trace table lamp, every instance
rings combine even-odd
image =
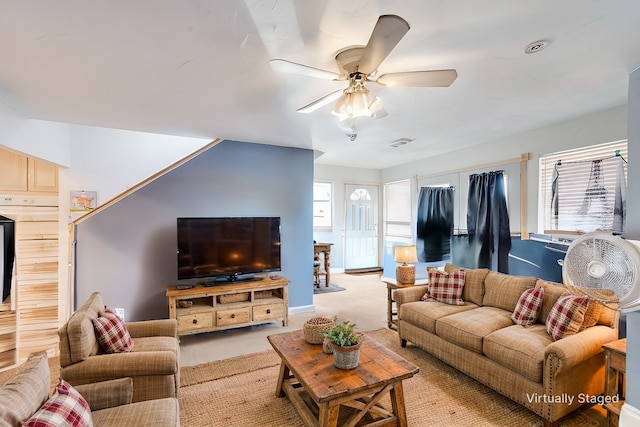
[[[396,280],[398,284],[415,284],[415,265],[408,265],[408,263],[413,263],[418,261],[417,256],[416,247],[414,244],[409,246],[396,246],[395,249],[394,258],[395,262],[402,263],[396,267]]]

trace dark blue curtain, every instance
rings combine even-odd
[[[467,213],[467,224],[469,243],[471,254],[476,263],[472,268],[488,268],[494,271],[508,273],[508,257],[511,245],[510,228],[506,200],[503,171],[494,171],[486,173],[469,175],[469,183]]]
[[[451,260],[451,240],[453,232],[453,187],[422,187],[419,192],[417,218],[417,232],[416,247],[418,255],[418,260],[422,262],[430,262],[447,260]]]

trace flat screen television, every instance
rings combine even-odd
[[[177,275],[179,281],[203,281],[207,286],[222,282],[230,282],[252,280],[256,273],[280,271],[281,263],[280,217],[201,217],[199,218],[177,218]]]

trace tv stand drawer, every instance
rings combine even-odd
[[[186,315],[182,315],[177,317],[178,325],[178,334],[186,332],[195,331],[203,329],[211,329],[213,325],[213,317],[211,312],[203,312],[201,313],[195,313]]]
[[[253,320],[256,322],[279,318],[283,318],[284,307],[282,303],[276,303],[272,304],[253,306]]]
[[[226,326],[247,323],[251,322],[251,306],[246,307],[227,310],[217,310],[216,315],[216,326]]]

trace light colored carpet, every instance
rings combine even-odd
[[[304,425],[288,398],[277,398],[274,393],[279,370],[279,358],[272,349],[258,353],[235,357],[230,359],[182,368],[180,396],[181,424],[186,426],[291,427]],[[396,332],[386,329],[378,329],[367,334],[419,367],[421,372],[404,382],[405,399],[409,426],[468,426],[472,427],[493,426],[542,426],[542,420],[533,413],[436,359],[419,349],[411,346],[401,349]],[[600,422],[580,412],[565,417],[559,425],[564,427],[599,426]],[[390,409],[389,398],[383,400],[383,405]]]

